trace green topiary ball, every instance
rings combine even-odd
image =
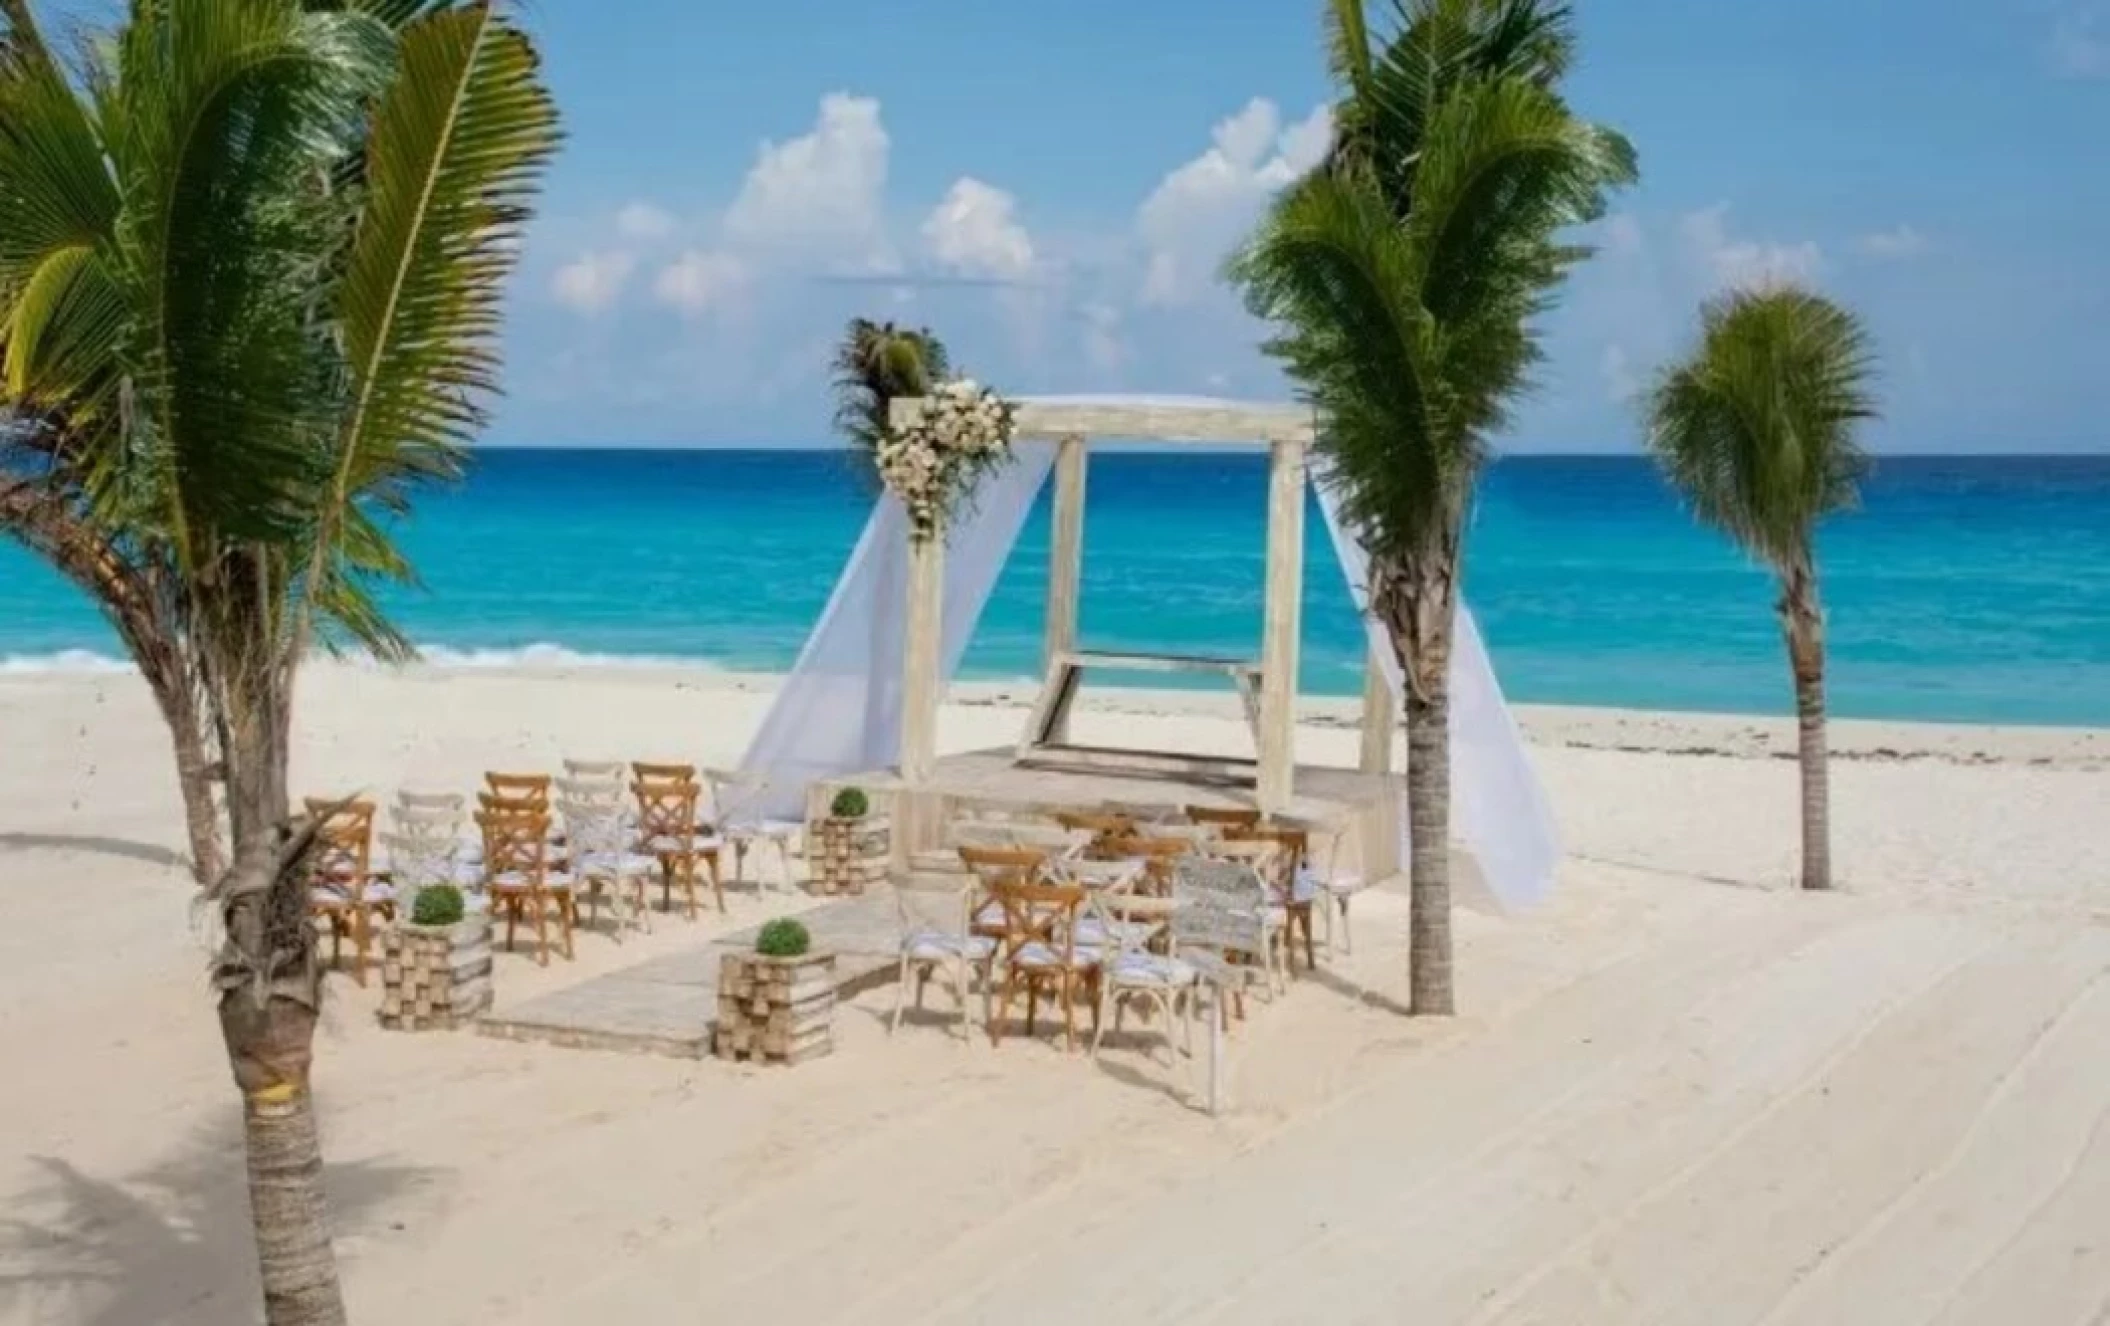
[[[849,787],[838,791],[831,804],[831,813],[835,818],[850,819],[861,819],[869,812],[869,801],[864,791],[855,787]]]
[[[787,918],[778,918],[767,923],[761,928],[756,945],[757,954],[768,957],[793,958],[805,955],[809,949],[811,941],[807,928],[799,921]]]
[[[450,926],[463,921],[466,909],[462,891],[454,885],[440,884],[421,889],[414,900],[411,919],[414,924],[422,926]]]

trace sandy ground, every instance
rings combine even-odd
[[[788,1073],[379,1031],[373,992],[336,980],[317,1073],[339,1246],[354,1320],[407,1323],[1092,1321],[1618,1323],[2104,1323],[2110,1310],[2110,735],[1842,724],[1836,734],[1837,897],[1792,895],[1795,782],[1785,724],[1542,710],[1525,716],[1570,849],[1556,903],[1526,917],[1460,917],[1461,1018],[1431,1025],[1402,1018],[1405,900],[1385,893],[1360,902],[1355,952],[1256,1013],[1233,1039],[1235,1109],[1213,1121],[1191,1108],[1192,1082],[1133,1037],[1094,1062],[1024,1039],[968,1048],[928,1019],[885,1037],[883,993],[840,1013],[836,1056]],[[234,1099],[201,983],[165,741],[144,691],[125,677],[0,679],[0,1303],[3,1322],[226,1323],[257,1315]],[[303,677],[298,790],[468,783],[482,768],[550,766],[562,753],[731,762],[765,707],[762,682],[697,674],[497,675],[318,669]],[[501,957],[501,999],[511,1001],[788,909],[785,895],[745,892],[725,921],[663,921],[649,938],[586,937],[575,965]],[[1088,721],[1210,747],[1240,740],[1215,700],[1122,694]],[[948,747],[1010,741],[1022,718],[1000,687],[983,687],[945,712]],[[1302,744],[1307,760],[1351,762],[1345,709],[1315,703]]]

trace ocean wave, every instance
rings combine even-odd
[[[133,671],[133,666],[128,660],[113,658],[82,649],[68,649],[46,654],[10,655],[0,656],[0,675],[35,675],[53,673],[117,674]]]

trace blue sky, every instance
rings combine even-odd
[[[932,325],[976,376],[1010,392],[1116,390],[1279,397],[1284,385],[1256,348],[1261,332],[1213,276],[1268,195],[1324,143],[1317,0],[772,0],[534,0],[528,7],[569,130],[510,304],[506,398],[489,440],[507,444],[814,444],[828,440],[827,357],[843,322],[855,313]],[[1636,446],[1631,390],[1688,338],[1699,300],[1726,284],[1780,273],[1809,279],[1866,312],[1882,348],[1886,418],[1873,440],[1884,451],[2110,451],[2110,0],[1576,0],[1584,52],[1570,92],[1580,111],[1630,134],[1644,169],[1547,326],[1553,361],[1505,445],[1517,451],[1622,451]]]

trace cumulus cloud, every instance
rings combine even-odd
[[[808,133],[781,143],[764,142],[724,220],[725,237],[732,245],[815,258],[839,270],[885,270],[896,264],[885,233],[884,196],[891,144],[876,99],[835,92],[822,99],[815,125]]]
[[[747,265],[736,256],[722,251],[690,250],[661,270],[654,281],[653,294],[660,302],[690,317],[721,309],[746,286],[749,276]]]
[[[1900,260],[1921,256],[1931,248],[1931,242],[1925,235],[1908,225],[1900,225],[1892,229],[1867,234],[1860,239],[1859,246],[1862,252],[1877,259]]]
[[[1791,243],[1760,241],[1734,235],[1728,227],[1729,206],[1725,203],[1685,214],[1679,221],[1679,232],[1688,252],[1715,290],[1758,288],[1813,279],[1822,265],[1822,252],[1814,241]]]
[[[664,238],[674,232],[676,221],[671,213],[647,201],[633,201],[619,210],[616,217],[617,234],[628,240],[650,241]]]
[[[1012,281],[1022,280],[1033,272],[1037,260],[1032,239],[1016,214],[1016,199],[1010,193],[970,177],[962,177],[924,221],[921,232],[928,255],[941,269],[957,275]]]
[[[1301,121],[1285,127],[1278,107],[1267,99],[1257,98],[1214,128],[1211,148],[1167,174],[1139,209],[1137,227],[1147,255],[1142,298],[1147,305],[1175,305],[1192,300],[1212,283],[1224,258],[1256,221],[1269,197],[1322,161],[1332,138],[1331,109],[1323,106]]]
[[[580,314],[591,316],[600,314],[612,307],[620,296],[636,265],[635,257],[624,250],[587,251],[557,270],[552,281],[552,291],[558,302]]]
[[[1101,301],[1086,303],[1080,311],[1084,324],[1082,348],[1086,363],[1099,373],[1113,373],[1120,369],[1128,359],[1128,349],[1124,334],[1124,315],[1116,305]]]

